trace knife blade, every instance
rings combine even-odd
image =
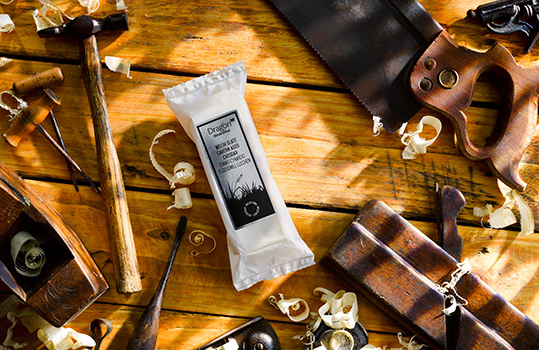
[[[390,132],[396,131],[425,105],[447,116],[454,126],[459,149],[467,157],[474,160],[485,160],[495,175],[510,187],[523,191],[527,185],[518,174],[518,165],[535,132],[537,116],[537,99],[539,79],[539,68],[524,69],[515,62],[511,54],[502,46],[498,44],[485,53],[478,53],[459,46],[416,0],[412,0],[270,0],[328,64],[372,115],[380,117],[385,129]],[[494,131],[485,145],[478,147],[470,141],[465,111],[471,103],[475,84],[479,76],[487,71],[492,71],[509,87],[507,97],[509,108],[503,110],[498,119]]]

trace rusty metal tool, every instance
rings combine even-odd
[[[270,323],[264,318],[259,316],[240,326],[235,328],[214,340],[196,349],[197,350],[215,349],[228,343],[232,339],[238,344],[239,349],[252,350],[281,350],[281,345],[276,333]]]
[[[99,176],[106,208],[105,213],[107,222],[118,291],[122,293],[134,293],[142,289],[136,251],[127,202],[127,198],[118,155],[113,140],[108,114],[102,79],[101,61],[97,45],[96,35],[103,31],[123,31],[128,30],[128,22],[126,13],[118,13],[102,19],[96,19],[86,15],[79,16],[63,26],[44,29],[37,32],[39,36],[45,38],[61,36],[69,36],[78,39],[81,62],[81,71],[90,105],[95,134]]]
[[[45,89],[41,97],[37,100],[31,102],[25,110],[15,118],[8,130],[2,135],[7,142],[14,147],[17,147],[20,141],[27,135],[36,129],[42,133],[45,137],[60,153],[64,158],[72,166],[88,181],[93,190],[100,194],[101,192],[95,183],[91,179],[55,140],[48,133],[41,124],[51,112],[53,107],[61,104],[60,99],[49,89]]]
[[[521,32],[528,38],[525,47],[525,53],[529,53],[539,38],[539,5],[537,0],[497,0],[479,6],[474,10],[470,9],[467,13],[467,17],[472,19],[478,18],[493,32],[499,34],[507,34],[517,32]]]
[[[53,127],[53,129],[57,137],[59,146],[67,153],[67,150],[59,129],[58,124],[54,115],[52,109],[49,113],[49,118]],[[79,191],[77,182],[74,174],[73,169],[69,161],[69,160],[66,159],[66,163],[68,171],[69,171],[72,182],[77,192]]]
[[[44,71],[39,72],[24,78],[13,83],[12,90],[18,95],[23,95],[39,89],[44,89],[55,83],[63,81],[64,77],[62,70],[58,66]],[[52,109],[49,113],[49,117],[52,124],[59,143],[63,150],[67,152],[66,148],[53,112]],[[74,186],[78,193],[78,187],[73,170],[69,162],[66,160],[67,167]]]
[[[170,256],[160,281],[153,297],[141,317],[137,323],[127,346],[127,350],[151,350],[155,349],[159,328],[160,313],[163,300],[164,293],[170,272],[178,249],[182,238],[185,232],[187,223],[187,217],[181,216],[180,220],[177,226],[175,238]]]
[[[100,190],[97,186],[91,179],[80,167],[67,153],[52,137],[43,127],[42,125],[35,125],[35,127],[54,147],[65,159],[68,163],[78,171],[89,183],[92,189],[99,194],[101,194]]]
[[[385,129],[393,133],[418,112],[422,104],[444,114],[453,124],[459,149],[467,157],[473,160],[484,160],[499,179],[512,188],[522,191],[527,186],[518,173],[519,163],[536,130],[537,112],[537,98],[539,86],[539,67],[526,69],[518,65],[509,51],[498,43],[485,53],[475,52],[458,45],[416,0],[271,0],[300,33],[352,91],[373,116],[380,117]],[[472,100],[474,87],[480,75],[488,71],[495,74],[501,85],[507,87],[507,103],[509,108],[501,110],[495,129],[485,146],[477,146],[470,140],[466,111]]]

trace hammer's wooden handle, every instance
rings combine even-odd
[[[88,38],[80,41],[81,70],[91,109],[95,135],[99,174],[105,206],[105,213],[107,222],[118,291],[122,293],[133,293],[141,290],[141,281],[138,268],[137,257],[127,203],[124,185],[119,159],[113,141],[108,115],[102,80],[101,63],[95,35]]]

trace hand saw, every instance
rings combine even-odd
[[[518,174],[518,165],[535,132],[537,117],[537,100],[539,77],[539,68],[526,69],[518,65],[507,49],[498,43],[485,53],[475,52],[458,45],[416,0],[271,0],[292,24],[351,90],[373,116],[381,117],[385,130],[394,132],[417,112],[423,104],[447,116],[451,121],[456,132],[458,147],[465,156],[474,160],[485,160],[495,175],[510,187],[523,191],[527,185]],[[508,89],[507,107],[501,112],[494,129],[486,145],[479,147],[470,142],[465,111],[471,103],[475,84],[479,76],[487,71],[495,73]]]

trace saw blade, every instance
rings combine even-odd
[[[271,0],[274,4],[308,42],[368,110],[374,116],[380,117],[385,129],[390,132],[395,132],[402,124],[410,119],[422,106],[411,94],[407,81],[410,69],[431,41],[442,29],[418,2],[411,0]]]

